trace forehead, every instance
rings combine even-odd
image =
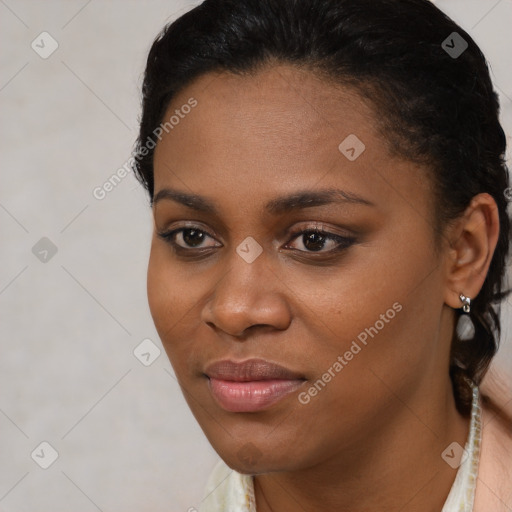
[[[353,91],[324,81],[309,71],[279,64],[250,74],[238,75],[230,73],[209,73],[201,76],[173,99],[164,116],[164,122],[177,113],[193,97],[198,105],[166,134],[155,150],[156,175],[164,152],[168,164],[179,161],[181,165],[210,167],[218,162],[226,171],[226,166],[242,162],[261,175],[267,169],[279,170],[317,166],[331,166],[333,161],[339,159],[339,144],[350,135],[356,135],[365,145],[382,156],[386,151],[385,142],[376,131],[376,117],[370,107]]]
[[[415,195],[423,191],[414,191],[415,181],[424,188],[424,172],[410,172],[412,165],[391,155],[387,149],[387,143],[377,129],[378,113],[353,90],[323,80],[308,70],[280,65],[262,69],[255,73],[240,75],[229,73],[209,73],[201,76],[173,99],[164,116],[164,121],[177,112],[192,98],[198,103],[188,114],[181,114],[179,122],[159,142],[154,153],[155,192],[166,186],[246,204],[250,203],[256,192],[265,201],[280,192],[284,193],[298,188],[341,187],[349,192],[363,196],[373,202],[378,199],[385,201],[396,199],[396,195]],[[364,150],[356,160],[349,160],[342,150],[345,140],[354,141]]]
[[[312,149],[319,149],[320,143],[326,139],[341,140],[350,133],[365,132],[366,137],[379,138],[374,131],[376,116],[372,109],[355,91],[323,80],[311,71],[286,65],[274,65],[249,74],[239,75],[228,73],[211,73],[201,76],[174,98],[166,113],[165,119],[194,95],[199,104],[193,113],[198,122],[203,142],[209,142],[221,134],[226,146],[235,142],[250,140],[255,147],[271,147],[292,152],[299,157],[310,154]],[[173,134],[178,139],[186,131],[174,129]]]

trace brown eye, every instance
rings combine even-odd
[[[205,237],[205,233],[201,231],[194,229],[186,229],[181,231],[181,237],[184,242],[188,245],[193,247],[197,247],[199,245],[204,241]]]
[[[345,237],[317,229],[311,229],[309,230],[304,230],[293,234],[294,240],[298,240],[304,249],[299,248],[298,250],[302,252],[321,252],[326,253],[344,249],[351,245],[355,239],[351,238]],[[326,246],[328,250],[323,250]]]
[[[158,233],[158,236],[166,241],[177,249],[190,250],[197,248],[201,249],[209,247],[215,247],[215,245],[201,245],[206,239],[210,238],[214,239],[205,231],[194,227],[187,227],[173,230],[168,232]]]

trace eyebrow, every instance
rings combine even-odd
[[[329,189],[311,190],[303,190],[295,192],[289,195],[277,197],[269,201],[265,206],[266,211],[274,215],[278,215],[302,209],[335,203],[342,204],[346,203],[370,206],[375,206],[373,203],[353,193],[339,189],[327,188]],[[212,215],[219,215],[219,210],[213,201],[200,195],[188,193],[174,189],[168,188],[164,188],[157,193],[152,202],[152,206],[163,200],[172,200],[196,211]]]

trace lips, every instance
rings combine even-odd
[[[209,388],[216,402],[224,409],[230,412],[254,412],[266,409],[273,405],[298,389],[306,380],[303,375],[279,365],[262,359],[252,359],[241,362],[237,362],[230,360],[225,360],[213,363],[207,367],[204,373],[209,379]]]
[[[303,375],[271,362],[261,359],[252,359],[241,362],[237,362],[229,360],[225,360],[214,363],[210,365],[206,368],[205,373],[208,377],[223,380],[238,382],[258,381],[276,379],[292,380],[303,379]]]

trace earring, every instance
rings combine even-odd
[[[459,297],[461,301],[463,304],[462,308],[465,313],[470,313],[470,306],[471,300],[470,298],[465,296],[464,294],[460,293]]]

